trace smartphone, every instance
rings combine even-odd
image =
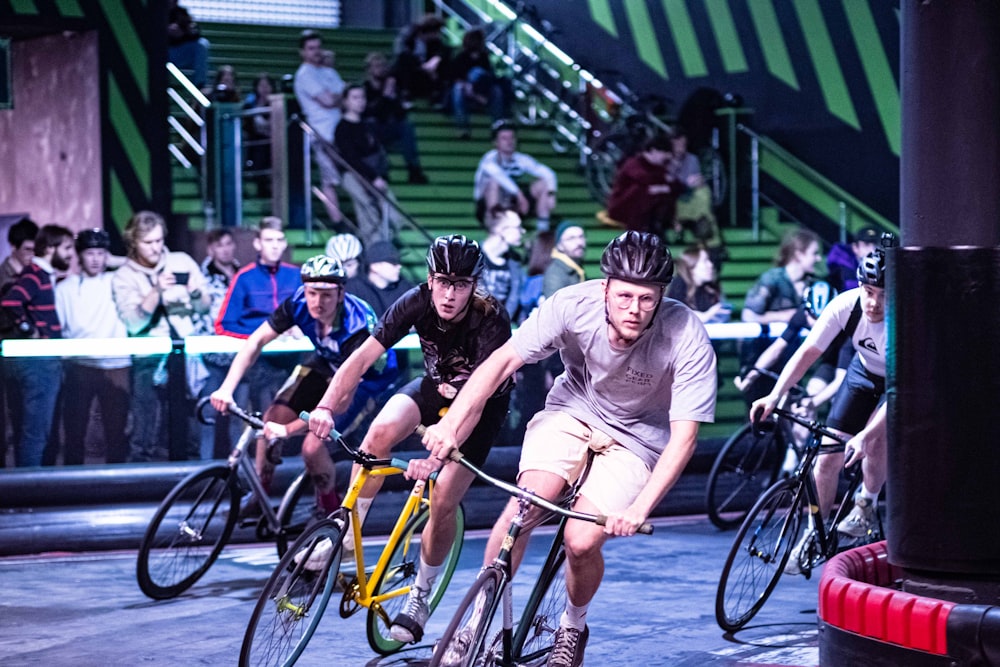
[[[186,272],[174,272],[173,274],[178,285],[187,285],[189,278],[190,273]]]

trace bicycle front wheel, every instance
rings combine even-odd
[[[421,543],[421,534],[430,516],[430,508],[425,507],[407,522],[400,539],[394,546],[389,558],[387,567],[374,587],[374,597],[391,596],[370,607],[367,617],[367,636],[371,648],[379,654],[388,655],[399,650],[404,644],[391,638],[389,631],[394,617],[403,609],[407,596],[403,592],[413,584],[420,563]],[[431,592],[428,597],[428,607],[432,615],[446,591],[458,561],[464,537],[465,522],[463,509],[460,504],[456,513],[455,537]]]
[[[755,500],[776,480],[784,453],[783,443],[776,429],[757,434],[752,424],[748,423],[731,436],[723,446],[716,458],[710,471],[706,488],[706,506],[708,517],[713,524],[723,530],[737,527],[742,523]]]
[[[312,477],[304,471],[294,479],[285,494],[278,512],[278,519],[280,528],[275,538],[277,550],[279,557],[284,555],[288,548],[302,533],[306,528],[310,521],[322,515],[317,508],[316,499]]]
[[[496,567],[491,566],[481,571],[475,582],[462,601],[439,642],[436,646],[429,667],[493,667],[495,661],[486,657],[486,640],[489,635],[490,626],[505,584],[505,575]]]
[[[323,615],[333,591],[341,556],[341,543],[344,533],[344,524],[341,520],[324,519],[305,531],[285,554],[270,577],[256,604],[244,636],[239,663],[242,667],[273,666],[286,666],[294,664],[312,637]]]
[[[229,539],[237,520],[239,497],[232,470],[224,465],[217,465],[197,471],[183,480],[171,491],[158,508],[144,535],[138,553],[136,574],[140,589],[148,596],[155,599],[167,599],[177,596],[196,582],[211,566]]]
[[[721,628],[730,632],[738,631],[761,609],[781,577],[801,525],[801,483],[796,480],[781,480],[765,492],[755,504],[739,529],[722,571],[716,597],[716,619]]]
[[[560,546],[551,552],[541,572],[524,610],[513,637],[513,646],[514,660],[520,664],[532,664],[550,652],[553,645],[560,618],[566,607],[567,597],[565,579],[565,551],[561,545],[562,530],[557,537]]]

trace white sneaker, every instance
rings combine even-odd
[[[413,585],[403,608],[393,620],[390,630],[390,635],[394,640],[409,643],[420,641],[423,635],[423,630],[430,613],[427,601],[427,597],[430,591],[421,589]]]
[[[797,575],[802,574],[801,560],[809,545],[810,540],[813,538],[813,530],[806,530],[801,538],[791,551],[783,572],[789,575]]]
[[[782,472],[789,476],[797,470],[799,462],[797,453],[793,447],[789,446],[786,451],[785,459],[782,465]]]
[[[317,543],[303,564],[302,560],[309,549],[304,549],[294,555],[293,560],[296,564],[302,564],[305,569],[311,572],[321,572],[331,560],[333,549],[333,543],[329,538],[325,538]]]
[[[875,507],[873,502],[867,498],[860,496],[856,496],[854,502],[854,506],[849,514],[838,524],[837,529],[841,534],[856,538],[861,538],[868,534],[874,522],[875,514]]]

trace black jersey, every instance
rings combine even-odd
[[[481,298],[475,296],[469,311],[462,320],[454,324],[441,320],[433,307],[430,290],[425,282],[402,295],[386,312],[371,335],[388,350],[403,338],[412,327],[418,335],[423,353],[426,375],[439,385],[445,383],[457,389],[464,385],[473,371],[495,350],[505,343],[511,336],[510,318],[504,308],[491,294]],[[507,381],[496,391],[497,396],[511,389],[512,382]]]

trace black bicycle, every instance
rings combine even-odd
[[[847,489],[830,520],[820,515],[818,495],[812,473],[819,454],[842,451],[846,441],[842,436],[814,420],[807,420],[785,409],[775,408],[775,414],[778,420],[788,420],[804,427],[812,434],[804,449],[804,457],[793,475],[774,484],[758,499],[740,527],[724,565],[717,590],[715,613],[719,626],[729,632],[737,631],[746,625],[764,605],[784,572],[804,525],[808,525],[809,534],[796,553],[798,570],[808,578],[813,569],[843,549],[873,542],[882,538],[881,520],[877,521],[865,536],[845,539],[836,528],[852,509],[854,495],[862,481],[861,466],[856,464],[848,470]]]
[[[483,569],[463,599],[434,651],[430,667],[516,667],[520,665],[537,664],[551,651],[561,615],[566,606],[564,533],[566,521],[571,518],[604,525],[606,518],[570,510],[592,460],[591,453],[585,472],[576,483],[553,503],[527,490],[491,477],[465,459],[456,449],[448,456],[486,482],[518,499],[519,508],[509,527],[499,553],[492,563]],[[523,532],[556,516],[560,517],[557,531],[542,568],[518,622],[514,624],[513,599],[509,584],[512,576],[512,553],[515,542]],[[491,637],[491,628],[496,612],[502,608],[500,629]],[[546,511],[529,520],[529,511],[533,505]],[[639,528],[639,533],[652,534],[652,526],[645,524]]]
[[[247,426],[227,461],[208,465],[181,480],[162,501],[145,532],[138,552],[136,575],[140,590],[153,599],[166,599],[177,596],[191,586],[209,569],[231,537],[237,525],[256,526],[256,537],[261,541],[275,540],[279,557],[302,531],[315,512],[315,496],[310,476],[303,470],[288,487],[277,510],[273,508],[248,453],[249,446],[259,439],[264,425],[259,417],[230,404],[228,411],[245,422]],[[257,516],[246,520],[240,518],[240,500],[245,491],[252,491],[261,513]],[[197,412],[199,419],[207,425],[215,422],[202,413],[208,402],[207,397],[199,402]],[[271,451],[276,455],[278,443],[273,443]]]
[[[720,529],[727,530],[742,524],[755,500],[784,473],[791,474],[802,457],[803,438],[797,436],[794,422],[779,419],[755,425],[749,422],[736,431],[724,444],[714,461],[707,480],[705,495],[706,511],[711,522]],[[789,391],[789,402],[796,402],[806,395],[804,390],[796,385]],[[777,375],[764,369],[755,369],[760,373],[777,379]]]

